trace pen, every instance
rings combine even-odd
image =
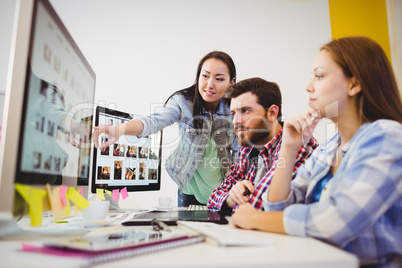
[[[250,190],[246,187],[245,186],[245,191],[243,192],[243,196],[246,196],[251,194]]]
[[[244,185],[245,187],[245,191],[243,192],[243,196],[246,196],[251,194],[251,190],[250,192],[249,188],[246,188],[248,187]],[[253,182],[252,185],[254,186]]]

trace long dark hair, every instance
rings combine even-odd
[[[353,36],[333,40],[320,48],[329,52],[333,60],[342,68],[344,75],[350,78],[355,77],[360,83],[362,89],[358,96],[357,102],[360,116],[364,122],[372,122],[378,119],[390,119],[402,123],[402,105],[400,95],[391,65],[385,53],[379,44],[370,38],[361,36]]]
[[[198,81],[201,71],[201,69],[205,61],[212,58],[223,62],[228,68],[230,77],[230,81],[236,78],[236,68],[234,63],[231,57],[227,53],[220,51],[212,51],[203,57],[199,63],[197,69],[196,78],[194,84],[187,88],[182,89],[175,92],[168,98],[165,104],[169,101],[170,98],[177,94],[181,94],[188,100],[192,102],[193,106],[193,124],[196,129],[201,129],[203,126],[203,121],[201,118],[202,113],[202,109],[204,106],[204,101],[201,96],[199,92],[199,86]],[[226,103],[230,103],[230,100],[224,97],[222,100]]]

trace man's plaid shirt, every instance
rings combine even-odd
[[[212,210],[221,210],[229,194],[230,189],[239,181],[246,179],[254,183],[255,177],[257,170],[257,163],[259,153],[263,157],[266,173],[262,179],[257,184],[249,202],[256,208],[260,210],[264,210],[262,199],[262,195],[267,189],[270,183],[277,165],[285,164],[278,161],[282,138],[282,129],[272,140],[263,147],[260,151],[254,147],[241,147],[238,154],[237,162],[232,167],[227,177],[223,181],[219,187],[214,190],[207,204],[208,208]],[[310,138],[309,142],[301,147],[299,151],[294,165],[293,174],[293,178],[295,177],[297,170],[311,154],[318,145],[318,143],[314,138]],[[232,208],[232,213],[238,208],[238,204]]]

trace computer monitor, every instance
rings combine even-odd
[[[45,184],[74,186],[79,185],[86,187],[83,192],[88,191],[88,180],[90,175],[91,123],[85,120],[94,113],[95,73],[51,5],[47,0],[21,0],[17,4],[15,21],[8,73],[3,115],[3,124],[0,151],[0,226],[4,226],[8,220],[13,220],[18,213],[16,204],[19,196],[15,191],[15,183],[45,188]]]
[[[96,193],[98,189],[112,191],[116,189],[120,190],[124,188],[129,192],[138,191],[155,191],[160,190],[161,180],[161,171],[162,139],[162,130],[156,133],[145,137],[139,138],[136,136],[129,136],[123,135],[112,145],[103,149],[93,148],[93,155],[91,192]],[[104,125],[113,125],[122,124],[133,119],[134,116],[125,112],[98,106],[96,110],[94,124],[95,126]],[[99,137],[99,144],[106,141],[108,137],[102,133]],[[112,204],[111,209],[118,208],[118,201]]]

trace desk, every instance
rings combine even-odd
[[[291,237],[291,236],[267,233],[263,233],[275,242],[275,247],[219,247],[208,242],[200,243],[139,256],[101,264],[94,266],[99,268],[104,267],[213,267],[253,267],[306,267],[310,268],[315,267],[358,267],[358,261],[356,257],[351,254],[319,241],[311,238]],[[20,251],[21,247],[21,241],[0,240],[0,267],[78,267],[77,261],[71,258],[45,255]],[[40,239],[27,241],[28,244],[41,245]]]

